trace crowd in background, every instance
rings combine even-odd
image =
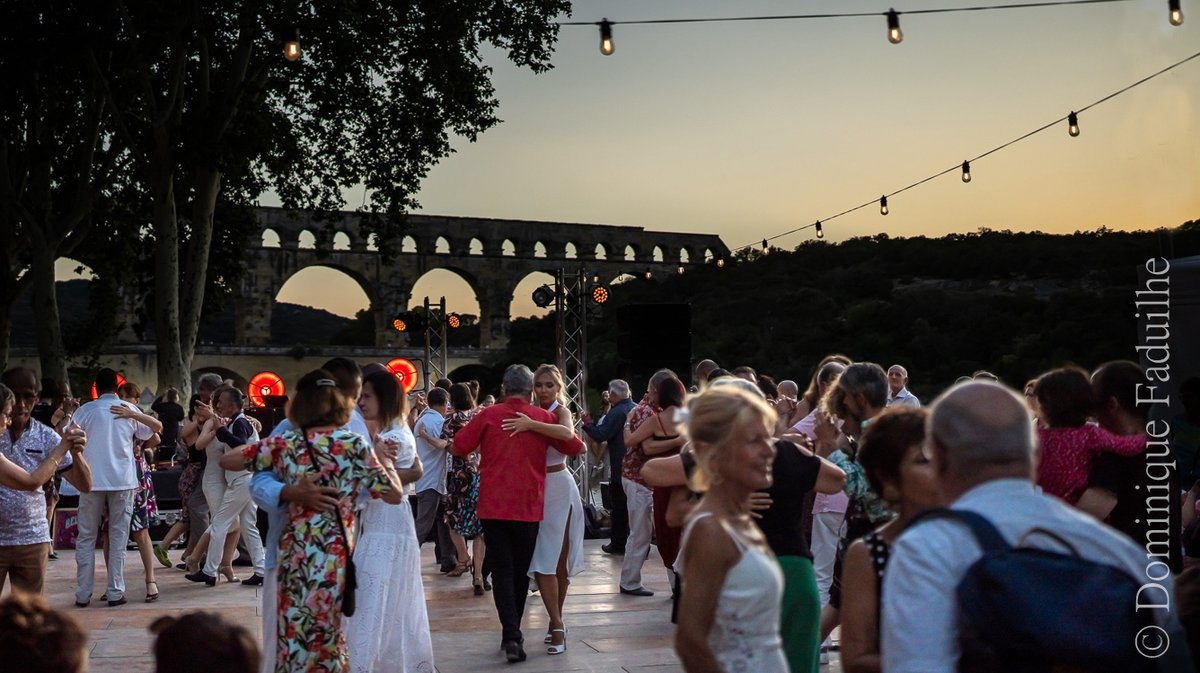
[[[101,369],[95,401],[79,406],[64,387],[20,368],[4,372],[0,406],[6,430],[0,446],[0,579],[21,595],[0,607],[9,641],[36,653],[51,639],[82,646],[86,639],[70,618],[27,596],[42,592],[57,485],[63,478],[79,491],[76,606],[92,602],[95,549],[107,560],[106,604],[125,604],[124,556],[130,538],[140,548],[148,602],[159,598],[154,562],[170,567],[169,546],[186,535],[182,564],[188,579],[207,586],[235,579],[239,547],[254,571],[242,584],[263,586],[261,665],[257,645],[213,616],[191,615],[154,627],[161,642],[182,643],[178,628],[189,619],[221,636],[223,652],[245,670],[432,671],[434,658],[420,569],[420,545],[432,540],[439,569],[449,577],[470,576],[472,595],[493,594],[504,658],[512,664],[528,659],[522,625],[532,580],[547,616],[545,655],[563,654],[572,640],[565,613],[571,578],[583,570],[584,505],[567,463],[592,443],[608,463],[611,531],[603,552],[620,557],[619,594],[631,600],[652,596],[641,577],[655,550],[672,593],[676,651],[686,671],[819,671],[835,651],[845,671],[1035,670],[1046,665],[1112,671],[1191,671],[1197,646],[1200,537],[1200,380],[1182,384],[1183,415],[1157,427],[1135,393],[1145,374],[1135,362],[1108,362],[1091,372],[1068,366],[1047,372],[1016,392],[985,370],[964,377],[926,406],[908,389],[909,371],[831,355],[816,365],[805,385],[703,360],[695,367],[691,389],[675,371],[659,370],[638,399],[624,379],[609,382],[600,411],[574,419],[556,366],[507,368],[499,395],[481,405],[479,383],[442,381],[410,399],[387,368],[336,358],[300,379],[282,422],[269,429],[245,413],[245,394],[214,375],[202,375],[186,411],[170,390],[143,411],[138,388]],[[147,532],[158,514],[150,471],[157,454],[185,460],[179,486],[183,514],[156,546]],[[1176,481],[1157,479],[1151,464],[1172,463]],[[261,538],[256,521],[261,507],[270,522]]]

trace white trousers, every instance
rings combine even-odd
[[[833,577],[836,553],[839,541],[839,532],[845,513],[837,512],[821,512],[813,515],[813,520],[811,550],[813,555],[814,570],[822,607],[829,602],[829,592]]]
[[[106,510],[108,515],[108,533],[109,539],[107,565],[108,578],[105,599],[111,601],[119,600],[124,596],[125,588],[123,569],[129,536],[135,489],[114,491],[96,491],[80,494],[78,509],[78,530],[76,544],[77,585],[75,594],[77,602],[85,603],[91,600],[94,586],[95,558],[96,544],[101,520]]]
[[[643,588],[641,575],[642,567],[649,554],[653,530],[653,494],[650,488],[628,479],[623,479],[622,483],[626,496],[629,519],[629,533],[622,565],[620,587],[627,590],[634,590]]]
[[[212,576],[216,576],[222,557],[226,535],[231,531],[240,530],[254,564],[255,573],[264,575],[265,553],[257,526],[257,506],[251,498],[250,489],[251,474],[247,471],[229,473],[221,486],[209,480],[206,472],[204,484],[206,499],[211,489],[215,498],[219,494],[219,499],[209,501],[211,515],[210,540],[203,572]]]

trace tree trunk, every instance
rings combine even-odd
[[[42,377],[65,383],[68,379],[66,357],[56,293],[55,274],[55,253],[44,236],[38,231],[32,235],[31,262],[32,304],[36,328],[36,336]]]
[[[179,234],[174,191],[174,167],[167,144],[166,132],[160,128],[155,131],[163,137],[156,138],[156,147],[150,163],[150,178],[152,185],[152,207],[153,227],[156,239],[155,270],[155,319],[157,350],[157,390],[162,391],[174,386],[186,396],[190,395],[190,373],[182,356],[179,325],[180,270],[179,259]]]
[[[199,333],[203,310],[214,223],[214,212],[221,185],[222,175],[216,167],[203,166],[196,169],[192,209],[191,234],[187,248],[185,283],[178,289],[182,307],[179,315],[180,351],[182,361],[189,370]]]

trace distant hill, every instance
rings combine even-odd
[[[356,345],[362,338],[352,329],[356,321],[320,309],[277,301],[272,308],[272,326],[271,343],[282,345],[304,344],[313,345],[331,343]],[[81,279],[57,282],[57,290],[60,313],[65,331],[85,322],[90,315],[89,298],[90,281]],[[12,346],[17,347],[32,347],[36,345],[36,326],[28,291],[14,307],[13,315]],[[213,316],[201,326],[201,342],[232,343],[234,335],[234,322],[233,305],[230,301],[225,310]],[[150,327],[147,337],[152,337],[154,331]],[[344,338],[335,339],[340,332]]]

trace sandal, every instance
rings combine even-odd
[[[555,655],[565,653],[567,648],[566,637],[566,628],[561,629],[551,629],[550,633],[550,637],[555,633],[563,632],[563,641],[561,645],[549,644],[547,648],[547,655]]]
[[[481,577],[477,576],[473,576],[473,590],[475,596],[482,596],[484,593],[483,582]]]
[[[447,573],[447,576],[452,577],[461,577],[471,566],[472,560],[470,556],[468,556],[464,561],[460,561],[454,568]]]
[[[544,639],[544,644],[552,644],[553,640],[553,633],[561,630],[564,634],[564,639],[568,632],[565,625],[563,629],[549,629]]]
[[[157,583],[156,581],[146,581],[147,593],[144,601],[148,603],[156,601],[160,596]],[[154,592],[149,590],[153,584]]]

